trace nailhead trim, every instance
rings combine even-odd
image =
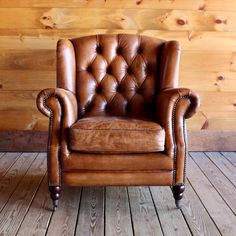
[[[173,133],[174,135],[175,122],[176,110],[177,105],[180,100],[183,99],[189,99],[189,97],[187,96],[180,96],[175,102],[172,113],[172,135]],[[176,143],[175,136],[173,135],[174,146],[174,162],[173,179],[173,186],[176,185],[176,174],[177,164],[176,166],[177,156]],[[184,163],[184,170],[183,181],[185,184],[186,170],[186,156],[187,152],[186,141],[186,132],[185,119],[183,120],[184,138],[185,149],[184,156],[185,154]]]
[[[46,100],[50,97],[55,97],[60,104],[60,101],[59,97],[52,93],[48,93],[47,96],[45,96],[43,100],[43,104],[44,108],[50,112],[49,119],[49,133],[47,149],[47,160],[48,170],[50,166],[49,157],[50,159],[50,151],[51,141],[52,135],[51,137],[52,131],[53,113],[53,112],[46,104]],[[58,159],[59,163],[59,186],[61,186],[61,162],[60,158]],[[49,184],[50,186],[54,186],[54,185],[50,183],[50,170],[48,174]],[[58,149],[58,154],[60,153],[61,149],[60,145]]]

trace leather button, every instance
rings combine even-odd
[[[117,92],[120,93],[121,93],[122,90],[120,85],[118,85],[116,89]]]
[[[102,54],[102,50],[101,46],[98,45],[96,49],[96,51],[98,54]]]
[[[140,87],[136,89],[136,93],[141,93],[142,89],[141,87]]]
[[[129,67],[127,68],[127,72],[130,76],[132,74],[132,70],[131,67]]]
[[[87,72],[92,73],[92,66],[90,64],[87,68]]]
[[[143,48],[141,47],[139,47],[137,51],[138,54],[141,54],[143,52]]]
[[[116,52],[118,55],[122,54],[122,48],[118,47],[116,50]]]
[[[108,74],[112,74],[112,71],[110,66],[108,66],[106,70],[107,75]]]
[[[98,94],[102,93],[102,88],[99,84],[96,89],[96,93]]]
[[[105,110],[106,112],[110,112],[111,110],[111,106],[108,104],[105,105]]]
[[[125,111],[126,109],[126,112],[129,112],[130,110],[130,106],[128,102],[126,105]]]
[[[146,73],[147,75],[151,75],[152,73],[152,67],[149,65],[147,65],[146,68]]]

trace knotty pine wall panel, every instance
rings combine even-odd
[[[55,87],[55,55],[56,41],[61,38],[71,38],[94,34],[107,33],[133,33],[180,41],[182,48],[180,71],[180,87],[190,87],[201,95],[201,108],[198,114],[187,122],[188,130],[196,132],[211,131],[215,133],[236,130],[236,0],[158,0],[80,0],[76,1],[68,0],[14,0],[8,1],[0,0],[0,131],[46,131],[48,126],[48,120],[38,112],[35,103],[35,98],[40,90],[47,87]]]

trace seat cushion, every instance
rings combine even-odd
[[[97,153],[137,153],[158,152],[164,150],[165,137],[165,133],[162,127],[158,124],[154,122],[134,119],[127,118],[111,117],[90,117],[81,119],[73,125],[70,129],[69,133],[70,139],[69,144],[71,150],[82,152]]]

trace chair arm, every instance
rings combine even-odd
[[[51,98],[55,98],[60,104],[61,108],[64,110],[63,115],[67,115],[69,117],[64,116],[64,118],[67,118],[69,123],[73,121],[77,120],[77,100],[74,94],[71,92],[67,90],[59,88],[48,88],[43,90],[38,94],[37,99],[37,106],[39,110],[42,113],[46,116],[49,117],[53,114],[50,113],[57,107],[54,102],[48,102]]]
[[[165,115],[169,112],[167,111],[171,112],[172,110],[176,105],[180,99],[188,99],[190,103],[190,104],[187,110],[185,111],[184,116],[187,119],[193,116],[197,111],[200,105],[200,100],[198,95],[194,92],[189,89],[185,88],[169,88],[171,89],[167,89],[163,90],[158,94],[156,106],[157,110],[157,116],[159,119],[164,118],[163,122],[165,119]],[[159,120],[160,123],[163,120]]]
[[[67,143],[68,129],[77,119],[78,114],[77,109],[77,100],[74,94],[70,91],[59,88],[48,88],[40,92],[37,97],[37,106],[39,110],[46,116],[50,118],[49,125],[48,148],[48,161],[49,183],[51,186],[55,186],[60,185],[60,168],[59,159],[63,156],[69,156],[69,151]]]
[[[186,129],[185,124],[185,119],[192,117],[197,111],[200,105],[200,100],[198,95],[192,91],[188,89],[182,88],[172,88],[163,90],[158,94],[156,102],[156,117],[157,121],[164,129],[166,134],[165,139],[165,152],[170,156],[174,158],[174,184],[179,184],[183,182],[185,173],[182,172],[183,168],[185,170],[185,161],[187,149]]]

